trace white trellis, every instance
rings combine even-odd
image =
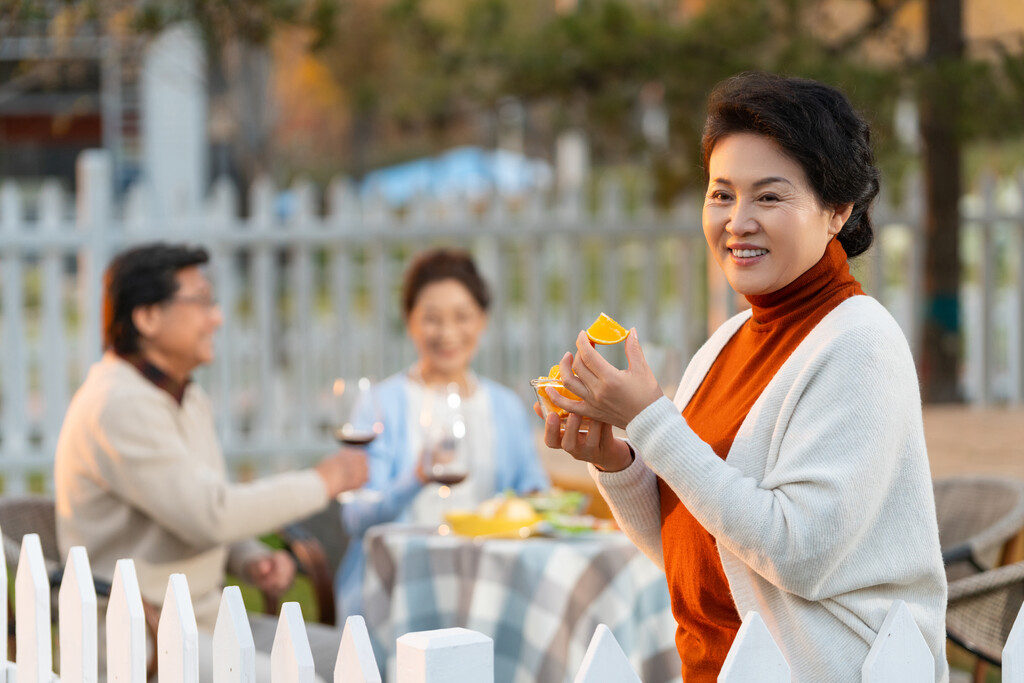
[[[397,640],[397,683],[494,683],[493,640],[482,634],[461,627],[406,634]],[[56,680],[52,664],[50,587],[38,535],[29,533],[23,540],[15,581],[17,665],[4,659],[5,680],[20,683],[50,683]],[[97,598],[85,549],[77,547],[70,551],[59,592],[60,679],[69,683],[94,683],[97,679]],[[123,683],[146,682],[145,616],[132,560],[118,561],[106,614],[108,680]],[[862,667],[862,683],[921,683],[934,680],[934,660],[905,603],[894,602]],[[196,683],[199,679],[198,634],[186,577],[176,573],[169,580],[157,633],[158,677],[161,683]],[[252,683],[255,679],[255,647],[239,589],[233,586],[224,589],[213,636],[214,651],[213,674],[214,683]],[[781,683],[791,681],[790,667],[759,614],[748,612],[719,676],[720,683]],[[271,679],[276,683],[312,683],[314,676],[312,655],[298,602],[283,604],[271,653]],[[600,624],[578,668],[574,683],[642,683],[609,629]],[[335,667],[334,683],[382,683],[364,619],[355,615],[347,620]],[[1024,619],[1019,615],[1003,652],[1003,683],[1023,683]],[[0,613],[0,628],[6,623],[6,559],[0,546]]]

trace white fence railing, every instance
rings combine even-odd
[[[329,388],[335,376],[365,374],[383,377],[411,363],[414,353],[404,334],[397,293],[402,272],[412,252],[444,243],[471,249],[492,287],[495,301],[477,361],[478,370],[530,396],[528,382],[572,346],[576,333],[603,311],[637,330],[662,384],[671,388],[712,324],[737,306],[715,267],[708,270],[698,202],[693,197],[668,214],[632,200],[622,186],[609,182],[591,195],[569,193],[550,202],[540,195],[496,202],[477,197],[448,202],[425,197],[400,210],[358,196],[346,181],[332,182],[321,201],[310,183],[299,181],[289,188],[292,209],[286,217],[276,210],[278,191],[267,181],[258,181],[248,192],[249,216],[239,217],[239,191],[228,182],[215,182],[203,209],[157,220],[150,216],[140,187],[115,204],[109,157],[99,150],[81,156],[75,197],[68,197],[55,181],[30,192],[9,181],[0,186],[0,448],[0,467],[6,492],[25,489],[27,475],[39,477],[47,488],[56,438],[70,396],[100,353],[101,273],[112,254],[130,244],[157,239],[203,244],[212,251],[211,276],[226,317],[217,339],[217,361],[198,378],[214,397],[219,433],[230,461],[265,471],[293,467],[328,449]],[[964,202],[964,390],[971,401],[1024,402],[1024,181],[991,181]],[[854,267],[867,290],[891,310],[915,347],[920,335],[916,312],[922,308],[921,194],[911,185],[901,203],[883,195],[876,206],[877,243]]]
[[[16,664],[9,661],[5,643],[4,669],[8,683],[48,683],[55,681],[51,621],[51,590],[38,535],[28,533],[23,540],[15,578]],[[486,635],[459,628],[405,634],[397,640],[396,683],[494,683],[493,641]],[[98,601],[87,554],[81,546],[70,551],[58,596],[59,678],[67,683],[93,683],[98,677]],[[147,654],[145,615],[132,560],[118,561],[105,614],[107,680],[122,683],[145,683]],[[905,604],[896,600],[862,666],[862,683],[913,683],[934,681],[934,658]],[[199,680],[198,633],[185,575],[175,573],[169,581],[157,628],[157,675],[160,683],[195,683]],[[789,683],[790,667],[759,614],[747,613],[718,678],[721,683]],[[213,637],[213,680],[217,683],[250,683],[255,679],[253,638],[238,586],[224,588]],[[271,653],[271,680],[275,683],[314,683],[315,671],[299,603],[283,604]],[[610,630],[602,624],[596,631],[574,677],[575,683],[641,683]],[[335,665],[334,683],[380,683],[382,679],[362,616],[348,618]],[[1019,614],[1003,652],[1004,683],[1024,683],[1019,663],[1024,655],[1024,628]],[[0,632],[7,632],[7,565],[0,546]]]
[[[54,679],[51,634],[50,585],[38,536],[31,532],[23,540],[14,581],[15,664],[9,663],[5,640],[3,663],[8,683],[49,683]],[[397,639],[396,683],[494,683],[494,642],[486,636],[462,628],[406,634]],[[71,683],[98,680],[98,616],[96,592],[85,548],[72,548],[58,592],[59,679]],[[145,617],[132,560],[118,561],[105,617],[107,681],[143,683],[146,679]],[[863,683],[902,683],[934,680],[935,660],[904,602],[895,601],[861,668]],[[199,680],[198,630],[184,574],[171,574],[157,631],[158,677],[161,683],[194,683]],[[224,588],[213,636],[213,680],[217,683],[239,683],[255,681],[255,646],[239,587]],[[757,611],[746,614],[718,679],[722,683],[779,683],[791,681],[790,668]],[[270,654],[270,679],[275,683],[313,683],[313,662],[298,602],[284,603]],[[598,626],[574,679],[575,683],[641,683],[608,627]],[[361,616],[348,617],[335,668],[334,683],[381,683],[368,632]],[[1003,654],[1007,671],[1021,671],[1014,665],[1024,654],[1024,628],[1019,615]],[[6,632],[8,591],[6,557],[0,575],[0,627]],[[1024,675],[1017,680],[1004,679],[1005,683],[1024,683]]]

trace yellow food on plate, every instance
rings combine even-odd
[[[525,537],[530,534],[530,528],[542,519],[528,502],[520,498],[505,498],[499,497],[485,501],[474,511],[462,510],[445,513],[445,521],[454,533],[463,536],[492,536]]]
[[[625,339],[628,335],[628,331],[620,324],[613,319],[602,312],[591,326],[587,329],[586,333],[589,340],[595,344],[608,345],[619,343]]]

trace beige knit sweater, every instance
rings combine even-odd
[[[229,483],[223,456],[216,436],[209,399],[197,383],[189,383],[181,405],[119,357],[109,353],[93,367],[68,408],[56,450],[55,477],[58,545],[64,558],[73,545],[86,547],[94,574],[111,579],[117,559],[133,558],[143,598],[161,605],[171,573],[186,574],[199,628],[212,633],[228,562],[234,571],[269,549],[252,538],[313,513],[327,505],[327,493],[320,477],[312,470],[291,471],[243,484]]]
[[[875,299],[858,295],[842,302],[811,331],[768,385],[746,417],[724,461],[688,427],[681,413],[725,344],[751,313],[737,315],[716,331],[688,365],[674,402],[664,398],[651,404],[627,425],[627,434],[638,453],[635,463],[618,473],[591,471],[622,528],[655,563],[662,564],[662,537],[657,476],[669,484],[696,519],[714,536],[738,612],[758,611],[787,658],[796,683],[859,683],[861,666],[894,599],[905,600],[935,658],[935,681],[946,682],[945,627],[946,589],[915,368],[907,343],[895,321]]]

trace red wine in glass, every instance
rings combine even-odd
[[[441,471],[443,472],[431,473],[430,480],[436,483],[449,486],[458,484],[465,480],[467,476],[466,471]]]
[[[334,435],[335,439],[341,444],[353,446],[368,446],[378,435],[376,431],[368,430],[357,430],[343,427],[335,430]]]

